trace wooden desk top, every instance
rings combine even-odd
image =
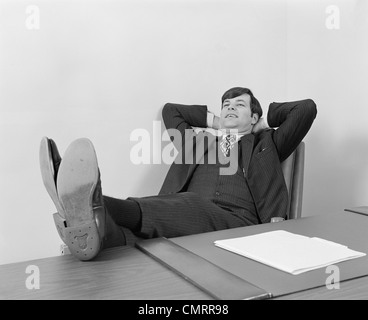
[[[321,215],[286,221],[273,224],[266,224],[220,231],[170,239],[176,244],[209,261],[231,273],[271,293],[276,297],[293,294],[315,288],[321,287],[321,292],[328,291],[324,284],[329,277],[326,268],[320,268],[295,276],[268,266],[251,259],[246,258],[228,251],[220,249],[213,245],[214,240],[241,237],[276,230],[283,230],[311,237],[317,237],[343,244],[356,251],[368,253],[368,221],[367,216],[344,211],[333,214]],[[368,276],[368,255],[360,258],[342,262],[338,264],[339,272],[334,275],[343,281]]]
[[[0,265],[0,299],[19,300],[101,300],[105,299],[138,300],[208,300],[212,298],[186,281],[136,249],[131,247],[118,247],[103,251],[96,260],[88,262],[82,262],[69,255],[48,258],[4,265]],[[279,297],[274,300],[338,300],[343,299],[368,300],[368,277],[362,277],[340,283],[340,289],[328,290],[325,286]],[[37,265],[40,270],[40,289],[28,290],[24,282],[29,275],[25,272],[28,265]]]
[[[331,289],[329,290],[325,287],[321,287],[282,296],[276,298],[273,300],[368,300],[368,276],[363,277],[341,282],[339,289]]]
[[[358,207],[354,207],[346,208],[345,211],[351,212],[364,215],[368,215],[368,206],[362,206]]]
[[[96,260],[87,262],[78,261],[71,255],[60,256],[4,265],[0,265],[0,300],[21,300],[117,300],[208,300],[213,299],[197,288],[136,249],[131,247],[118,247],[103,251]],[[328,290],[325,286],[295,293],[275,298],[275,300],[368,300],[368,277],[362,277],[340,283],[340,289]],[[25,281],[28,276],[25,272],[28,265],[37,265],[40,270],[40,289],[30,290],[26,288]]]
[[[67,255],[4,265],[0,265],[0,300],[32,300],[36,299],[45,300],[73,300],[84,299],[89,300],[118,299],[147,300],[145,299],[179,300],[194,299],[207,300],[212,298],[191,284],[133,247],[118,247],[105,250],[93,261],[83,262],[78,260],[71,255]],[[40,288],[31,290],[26,288],[26,278],[31,275],[25,272],[28,265],[37,265],[40,271]]]
[[[10,299],[15,300],[105,300],[112,300],[116,299],[123,300],[211,300],[212,298],[178,275],[135,248],[127,246],[108,249],[102,252],[95,260],[86,262],[79,261],[71,255],[67,255],[28,261],[4,265],[0,265],[0,300]],[[324,286],[277,297],[276,300],[339,300],[343,299],[368,300],[368,276],[361,277],[341,282],[340,289],[333,289],[329,290]],[[30,265],[38,266],[40,273],[40,288],[31,290],[26,288],[26,280],[31,275],[26,273],[26,268]]]

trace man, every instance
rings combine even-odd
[[[55,143],[46,137],[41,140],[40,155],[41,170],[44,183],[58,211],[54,216],[55,223],[62,239],[68,246],[72,254],[81,260],[89,260],[95,257],[103,248],[126,244],[123,228],[131,230],[136,236],[145,238],[164,237],[174,237],[270,222],[272,217],[286,217],[288,199],[288,195],[281,167],[281,163],[293,152],[308,132],[317,114],[315,103],[311,99],[293,102],[270,104],[267,119],[262,118],[262,107],[248,88],[234,87],[225,92],[222,98],[221,116],[217,117],[207,111],[207,106],[192,106],[173,104],[166,104],[163,109],[162,116],[169,133],[179,132],[181,138],[173,134],[172,139],[182,160],[189,160],[188,153],[195,154],[196,161],[175,161],[170,168],[159,194],[151,197],[119,199],[103,196],[96,154],[92,144],[88,139],[78,139],[69,146],[62,160]],[[207,140],[203,132],[197,133],[192,128],[218,128],[223,135]],[[226,169],[234,168],[231,158],[236,160],[235,170],[229,174]]]

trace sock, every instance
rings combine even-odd
[[[104,196],[104,203],[110,215],[117,225],[125,227],[129,229],[134,232],[138,232],[141,228],[142,214],[139,205],[135,201],[131,200],[123,200],[110,197]]]

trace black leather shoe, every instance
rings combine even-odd
[[[80,260],[89,260],[94,258],[103,247],[103,241],[105,237],[106,219],[106,215],[102,193],[100,175],[95,150],[90,140],[84,138],[76,140],[70,144],[65,153],[59,168],[57,180],[57,189],[59,201],[64,211],[65,220],[64,239],[72,254]]]
[[[39,154],[40,166],[43,183],[55,206],[57,211],[53,216],[56,227],[60,237],[65,243],[65,237],[63,231],[65,228],[65,216],[64,209],[62,205],[59,200],[57,190],[56,183],[58,172],[59,167],[62,159],[60,155],[57,147],[55,142],[47,137],[43,137],[40,144]]]

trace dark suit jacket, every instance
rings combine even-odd
[[[308,132],[317,114],[316,105],[311,99],[282,103],[270,103],[267,120],[270,127],[275,129],[267,129],[255,134],[244,135],[241,140],[242,156],[242,164],[249,187],[256,206],[259,223],[270,222],[271,217],[285,217],[287,212],[288,194],[281,166],[281,162],[285,160],[296,148]],[[207,127],[207,106],[201,105],[182,105],[169,103],[164,106],[162,114],[166,129],[178,129],[184,136],[184,130],[196,127]],[[172,163],[159,194],[169,194],[187,191],[186,187],[196,167],[196,164],[180,164]],[[175,146],[178,150],[183,147],[183,141],[173,140]]]

